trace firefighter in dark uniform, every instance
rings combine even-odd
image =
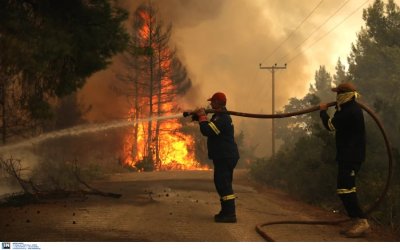
[[[370,229],[366,216],[360,207],[357,196],[356,181],[356,177],[357,173],[360,169],[362,163],[365,159],[365,154],[366,140],[364,118],[362,110],[356,101],[359,95],[356,91],[355,87],[350,81],[339,85],[331,90],[337,93],[337,100],[336,111],[331,119],[327,113],[327,106],[324,102],[320,104],[320,116],[324,126],[330,131],[335,131],[336,147],[336,160],[338,164],[337,189],[337,193],[341,200],[349,217],[352,219],[353,225],[347,230],[340,231],[348,237],[359,237],[365,234]]]
[[[239,159],[239,154],[237,145],[234,139],[234,127],[230,115],[228,114],[215,113],[209,122],[204,109],[203,108],[195,111],[199,124],[201,133],[207,137],[208,157],[213,161],[214,169],[214,183],[217,191],[220,197],[221,209],[219,213],[214,216],[215,222],[230,223],[236,223],[235,198],[232,186],[233,174],[234,169]],[[226,95],[220,92],[216,92],[209,100],[213,109],[218,110],[226,111]]]

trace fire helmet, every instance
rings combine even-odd
[[[334,92],[342,93],[347,92],[352,92],[356,91],[356,87],[354,86],[355,85],[349,82],[345,82],[347,83],[342,83],[337,86],[338,87],[332,88],[333,93]]]
[[[226,95],[224,93],[220,92],[215,92],[217,93],[214,93],[212,97],[206,100],[209,101],[216,101],[225,106],[226,104],[227,98],[226,100]]]

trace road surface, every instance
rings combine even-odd
[[[249,178],[246,170],[236,170],[234,180],[234,189],[237,196],[237,210],[238,224],[219,224],[213,222],[213,215],[219,211],[219,198],[215,191],[212,179],[212,171],[175,171],[116,174],[105,180],[91,184],[103,191],[123,194],[119,199],[97,196],[90,196],[86,199],[76,198],[49,201],[42,204],[32,204],[19,207],[0,207],[0,240],[12,242],[19,241],[27,242],[34,241],[98,241],[185,242],[256,242],[265,240],[255,230],[255,225],[269,221],[284,220],[308,220],[337,219],[342,217],[292,199],[286,195],[276,191],[256,185]],[[339,226],[305,225],[277,225],[264,228],[275,241],[294,242],[380,241],[379,238],[370,237],[358,239],[349,239],[339,235]]]

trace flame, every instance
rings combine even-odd
[[[160,161],[158,165],[154,166],[156,171],[173,170],[210,170],[207,165],[203,166],[196,160],[194,150],[195,143],[193,137],[190,135],[185,134],[178,131],[182,128],[182,124],[176,119],[163,121],[160,125],[160,131],[164,131],[159,134],[159,157]],[[132,152],[133,144],[135,139],[133,133],[128,133],[125,137],[123,161],[124,165],[129,166],[139,171],[143,171],[143,168],[137,166],[137,163],[143,161],[145,156],[146,135],[148,124],[146,123],[138,123],[138,130],[136,152]],[[156,161],[154,153],[152,151],[152,161]]]
[[[138,123],[136,128],[127,134],[124,139],[123,158],[123,165],[133,167],[138,171],[144,171],[143,162],[147,160],[149,164],[153,166],[152,170],[160,171],[167,170],[209,170],[207,165],[203,166],[195,159],[195,142],[192,136],[181,132],[182,125],[178,119],[170,119],[172,120],[154,121],[151,122],[151,152],[147,152],[148,134],[149,122]],[[143,20],[142,25],[136,32],[141,39],[139,43],[141,47],[151,46],[151,50],[159,54],[159,58],[165,58],[158,63],[164,74],[160,82],[162,94],[169,93],[176,93],[176,87],[171,77],[172,73],[171,64],[172,53],[168,47],[160,51],[155,43],[149,41],[151,31],[150,26],[152,21],[150,12],[145,10],[140,10],[138,17]],[[155,117],[157,114],[168,115],[177,109],[177,103],[171,102],[160,102],[160,95],[155,94],[151,97],[154,104],[152,110]],[[149,109],[149,97],[144,97],[140,99],[140,107]],[[129,117],[133,117],[136,112],[141,115],[135,117],[144,118],[149,115],[139,113],[141,112],[132,108],[129,112]],[[176,96],[172,96],[171,100],[176,100]],[[134,121],[131,118],[127,120]]]

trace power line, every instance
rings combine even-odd
[[[289,40],[299,28],[315,11],[321,4],[324,0],[321,0],[314,8],[302,21],[295,29],[295,30],[291,32],[287,38],[281,43],[265,58],[260,62],[264,62],[277,52],[282,46],[285,42]]]
[[[316,29],[305,39],[297,46],[292,50],[295,50],[297,49],[308,40],[312,37],[311,36],[321,29],[326,23],[338,13],[350,0],[345,0],[347,1],[343,2],[341,6],[331,15]],[[289,53],[277,60],[278,62],[281,61],[289,56],[290,53]]]
[[[308,47],[304,50],[302,50],[293,57],[292,58],[288,60],[288,63],[292,61],[296,58],[301,54],[308,50],[309,49],[313,46],[318,42],[324,38],[328,35],[339,26],[343,23],[349,18],[353,15],[362,7],[367,3],[370,1],[368,0],[367,0],[364,2],[358,7],[339,23],[326,33],[321,37],[314,42]]]

